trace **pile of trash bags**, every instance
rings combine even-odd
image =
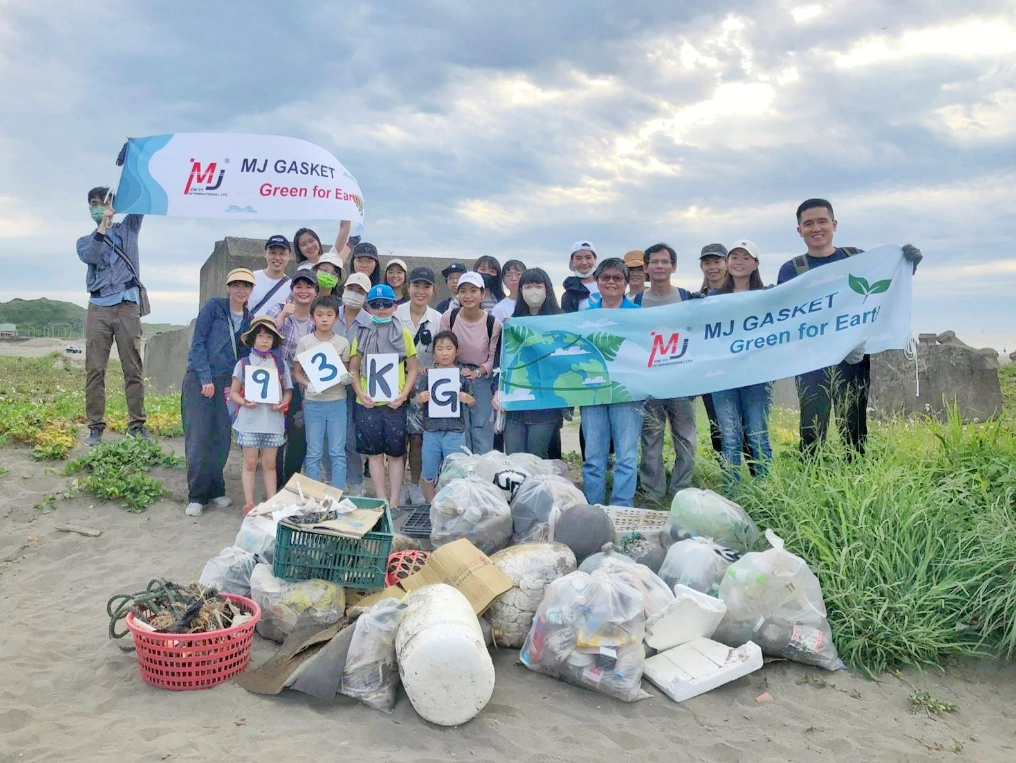
[[[311,623],[323,627],[337,623],[343,616],[345,609],[345,591],[340,585],[322,580],[310,580],[291,582],[273,576],[270,564],[257,564],[250,577],[251,597],[262,609],[262,616],[256,627],[257,632],[265,638],[281,642],[294,631],[298,624]]]

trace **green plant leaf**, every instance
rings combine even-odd
[[[610,387],[612,403],[631,402],[632,399],[630,394],[626,387],[616,382],[612,382]]]
[[[594,345],[606,361],[611,361],[615,359],[621,346],[625,340],[624,338],[607,332],[597,332],[588,337],[589,341]]]
[[[508,325],[503,331],[504,352],[511,354],[516,354],[520,351],[523,344],[533,335],[533,331],[527,327],[518,325]]]
[[[866,279],[852,275],[848,275],[848,282],[851,289],[860,295],[867,296],[870,291],[870,286]]]
[[[892,279],[886,279],[871,284],[869,289],[868,294],[878,294],[886,292],[889,288],[892,282]]]

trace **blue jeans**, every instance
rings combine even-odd
[[[492,378],[476,378],[471,381],[471,393],[475,399],[475,404],[471,407],[466,407],[468,414],[466,418],[469,427],[467,432],[466,445],[473,453],[478,455],[486,453],[494,448],[494,424],[492,420],[493,409],[492,402],[494,388]]]
[[[425,482],[432,483],[437,481],[443,459],[453,453],[461,453],[461,449],[465,442],[465,432],[453,431],[425,431],[423,435],[421,477]]]
[[[346,486],[346,460],[347,400],[325,401],[314,401],[305,399],[303,404],[304,422],[307,446],[303,472],[312,479],[321,481],[321,467],[326,435],[332,486],[344,490]]]
[[[611,505],[632,506],[636,490],[639,440],[642,424],[642,404],[637,402],[581,407],[581,426],[585,440],[585,460],[582,468],[583,490],[589,504],[604,504],[606,488],[606,467],[611,441],[613,441],[615,454],[615,467],[613,473],[613,488],[610,500]]]
[[[752,457],[757,463],[756,474],[765,475],[772,455],[768,432],[769,415],[771,404],[771,390],[768,382],[713,393],[713,401],[721,433],[722,453],[726,465],[725,474],[728,487],[738,480],[743,442],[747,440]]]
[[[363,458],[356,450],[354,413],[355,405],[355,394],[352,390],[352,385],[347,385],[346,407],[347,411],[347,432],[345,440],[346,482],[348,488],[357,487],[363,485],[364,473],[364,465]]]

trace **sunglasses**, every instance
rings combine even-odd
[[[389,309],[393,307],[395,303],[390,300],[374,300],[369,303],[370,307],[374,308],[383,309]]]

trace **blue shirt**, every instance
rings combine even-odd
[[[590,294],[588,305],[586,309],[602,309],[602,295],[598,294]],[[632,301],[627,296],[623,296],[619,309],[638,309],[639,305]]]
[[[837,247],[832,255],[827,257],[817,258],[810,255],[805,255],[810,270],[811,269],[842,260],[847,259],[849,255],[841,248]],[[786,262],[781,266],[778,277],[777,283],[781,284],[794,278],[798,275],[793,259]]]

